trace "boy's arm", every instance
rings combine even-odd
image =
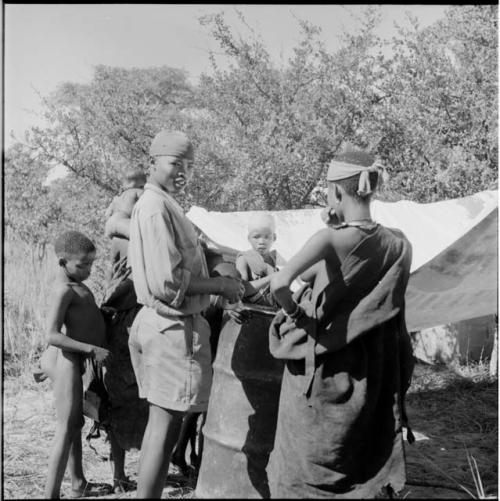
[[[289,288],[295,278],[316,263],[324,259],[330,260],[333,259],[338,260],[336,253],[332,253],[332,232],[329,228],[319,231],[311,237],[297,254],[293,256],[287,264],[279,271],[271,276],[271,292],[287,313],[292,313],[296,311],[297,306],[292,297],[292,294]]]
[[[94,356],[98,347],[90,344],[77,341],[65,335],[60,332],[63,325],[66,312],[72,301],[74,294],[73,290],[68,285],[63,285],[57,289],[55,293],[53,306],[51,312],[49,313],[47,339],[48,344],[54,346],[63,350],[83,354],[87,356]]]

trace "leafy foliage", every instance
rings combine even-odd
[[[327,52],[319,38],[320,30],[305,22],[300,22],[302,38],[286,65],[277,68],[260,38],[252,33],[248,39],[234,36],[222,15],[208,16],[202,19],[231,62],[228,71],[220,70],[212,54],[213,75],[202,75],[199,87],[199,102],[213,117],[219,134],[234,152],[233,177],[224,187],[229,199],[238,200],[240,207],[247,209],[290,209],[304,207],[312,191],[324,175],[327,164],[343,140],[354,135],[359,121],[370,105],[370,86],[378,77],[375,60],[369,51],[377,41],[373,33],[376,15],[371,9],[364,24],[360,28],[359,33],[346,40],[346,46],[333,56]]]
[[[425,29],[420,29],[416,19],[412,19],[412,28],[399,30],[399,36],[392,41],[393,56],[387,60],[387,72],[381,86],[382,99],[368,128],[382,135],[378,150],[393,172],[392,188],[408,199],[426,202],[469,195],[482,190],[496,188],[498,164],[497,69],[497,6],[470,6],[452,6],[447,12],[445,18]]]

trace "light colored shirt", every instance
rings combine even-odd
[[[139,303],[154,309],[160,314],[179,316],[191,315],[199,313],[208,307],[210,299],[209,294],[186,296],[186,290],[192,277],[209,278],[205,256],[193,224],[187,218],[179,205],[170,195],[154,185],[147,183],[143,194],[135,205],[131,217],[128,257],[132,272],[132,277],[137,297]]]

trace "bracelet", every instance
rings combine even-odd
[[[283,310],[286,316],[293,320],[297,320],[300,316],[301,317],[304,312],[304,311],[298,303],[295,303],[296,306],[293,312],[289,313],[288,313],[284,310]]]

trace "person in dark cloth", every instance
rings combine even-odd
[[[270,328],[269,345],[273,356],[286,361],[281,390],[275,443],[268,471],[272,497],[347,498],[372,498],[402,489],[406,479],[402,427],[407,426],[404,397],[410,383],[413,366],[412,347],[405,323],[405,291],[409,277],[412,254],[411,246],[402,231],[386,228],[371,219],[370,200],[382,170],[369,152],[345,143],[328,169],[328,203],[331,208],[328,227],[315,233],[303,247],[271,280],[271,290],[284,310],[275,316]],[[298,275],[307,283],[293,295],[288,287]]]
[[[271,275],[277,270],[276,263],[276,251],[271,250],[273,244],[276,240],[275,223],[273,217],[268,214],[258,214],[251,218],[248,225],[248,240],[252,247],[252,249],[239,254],[236,259],[236,268],[240,272],[242,279],[248,282],[244,298],[244,301],[265,306],[276,306],[276,302],[270,293],[270,289],[269,284],[271,279]]]
[[[111,267],[101,308],[105,315],[109,347],[113,355],[112,360],[107,364],[103,379],[105,390],[107,394],[107,416],[105,428],[109,439],[114,470],[114,493],[125,492],[136,488],[136,484],[125,475],[125,452],[132,449],[139,449],[141,444],[148,416],[148,407],[143,400],[139,399],[137,385],[130,358],[128,343],[129,336],[128,331],[141,307],[138,303],[131,278],[131,270],[127,259],[130,219],[134,205],[143,193],[146,180],[146,174],[140,165],[127,171],[122,192],[115,197],[106,211],[105,233],[111,240]]]

